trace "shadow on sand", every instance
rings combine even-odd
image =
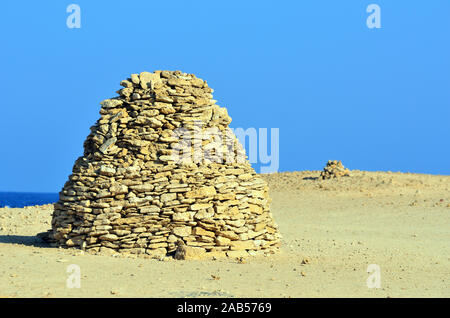
[[[303,180],[311,180],[316,181],[320,179],[317,177],[304,177]]]
[[[31,236],[11,235],[0,235],[0,243],[11,244],[21,244],[21,245],[37,247],[44,248],[51,248],[50,244],[47,243],[37,236]]]

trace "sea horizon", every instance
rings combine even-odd
[[[57,202],[59,198],[59,192],[33,192],[29,191],[25,192],[13,191],[0,191],[0,208],[6,208],[4,207],[15,208],[22,208],[26,206],[31,206],[49,204]]]

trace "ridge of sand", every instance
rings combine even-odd
[[[352,170],[349,177],[319,181],[320,171],[300,171],[261,175],[268,182],[273,200],[271,210],[283,236],[281,254],[268,257],[249,257],[243,263],[236,260],[196,261],[160,261],[152,259],[116,257],[103,255],[89,255],[79,250],[50,248],[38,240],[34,235],[48,229],[51,221],[52,205],[22,208],[0,208],[0,297],[392,297],[450,297],[450,176],[381,172],[371,172]],[[368,264],[378,264],[381,270],[381,289],[371,289],[366,286]],[[69,275],[66,271],[69,264],[78,264],[81,270],[81,288],[66,288],[66,281]]]

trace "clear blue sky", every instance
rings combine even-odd
[[[8,1],[1,4],[0,30],[1,34],[0,66],[1,70],[0,191],[58,192],[66,181],[76,158],[82,154],[84,140],[97,119],[101,100],[114,96],[120,81],[131,73],[164,69],[188,72],[207,80],[219,105],[227,107],[233,121],[231,127],[280,128],[280,171],[321,170],[328,159],[340,159],[349,169],[382,170],[438,174],[450,174],[450,0],[418,1],[325,1],[321,0],[297,1],[55,1]],[[73,2],[81,7],[81,29],[68,29],[66,7]],[[373,2],[381,7],[381,29],[368,29],[366,7]]]

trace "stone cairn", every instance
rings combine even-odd
[[[54,206],[52,228],[43,236],[55,246],[80,248],[93,253],[103,252],[140,254],[146,257],[162,258],[172,256],[179,259],[187,259],[225,257],[241,257],[274,253],[280,246],[281,238],[269,208],[268,184],[256,174],[247,160],[243,147],[228,127],[231,120],[225,109],[218,106],[207,83],[191,74],[174,71],[156,71],[135,74],[120,83],[123,88],[116,92],[121,96],[101,101],[100,118],[92,128],[84,144],[84,155],[76,160],[72,173],[61,191],[59,200]],[[175,133],[177,129],[193,132],[190,136],[209,156],[183,144]],[[214,137],[227,135],[226,142],[218,143]],[[186,155],[179,161],[173,153],[182,153]],[[219,154],[227,160],[214,160]]]
[[[349,169],[345,168],[342,163],[341,161],[333,160],[329,160],[321,173],[319,177],[319,179],[325,180],[326,179],[339,178],[343,176],[350,176],[350,172]]]

